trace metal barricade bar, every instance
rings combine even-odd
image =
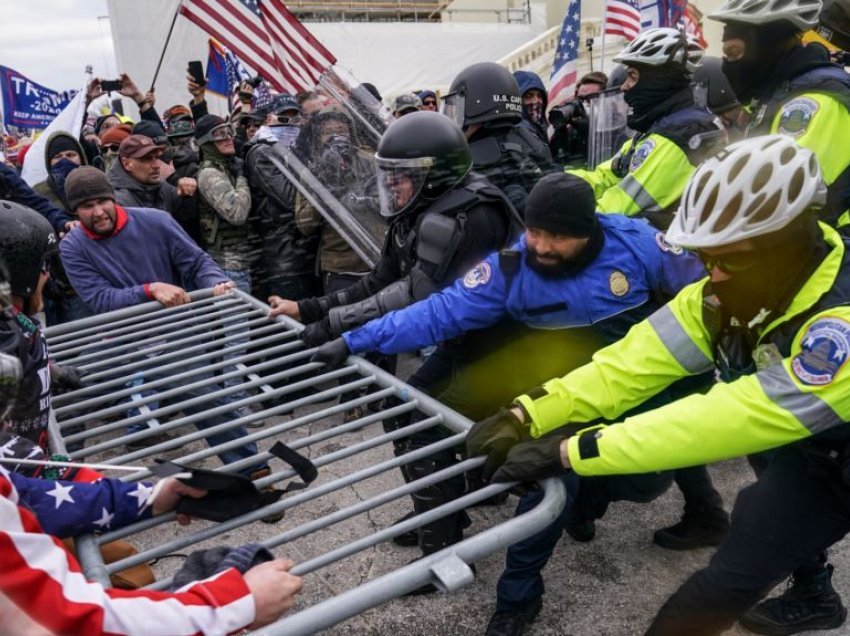
[[[156,458],[228,472],[251,472],[259,489],[283,485],[299,476],[293,468],[281,466],[270,445],[280,441],[312,462],[320,476],[305,489],[289,492],[272,504],[220,523],[200,522],[178,533],[166,526],[177,517],[173,512],[77,540],[78,553],[86,577],[108,584],[110,574],[175,553],[220,545],[230,535],[243,535],[269,548],[298,557],[293,573],[303,576],[308,587],[313,577],[331,578],[337,570],[373,558],[374,546],[481,502],[510,488],[511,484],[491,485],[444,502],[433,509],[394,523],[409,495],[463,476],[483,463],[483,458],[460,460],[423,475],[410,469],[438,453],[454,455],[472,422],[365,359],[353,356],[338,370],[308,361],[315,350],[307,348],[297,337],[303,326],[287,318],[267,319],[268,306],[237,290],[218,298],[206,290],[191,293],[192,303],[167,310],[152,302],[45,330],[50,348],[58,341],[62,364],[80,363],[93,370],[91,385],[58,397],[48,434],[53,451],[106,464],[131,465]],[[265,634],[308,634],[330,626],[430,582],[445,591],[456,591],[474,579],[467,564],[535,533],[556,518],[566,501],[561,481],[544,481],[544,501],[528,513],[484,530],[437,553],[373,578],[334,596],[316,598],[315,603],[261,630]],[[140,553],[105,566],[98,546],[117,539],[140,542]],[[166,560],[152,589],[168,589],[177,563]],[[152,475],[146,468],[120,478],[133,482]],[[281,513],[285,515],[279,526],[256,522]],[[256,466],[267,466],[270,470],[256,474]],[[177,436],[162,441],[161,432]]]

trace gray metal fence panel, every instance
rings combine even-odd
[[[259,463],[269,463],[270,473],[256,480],[257,487],[283,486],[297,477],[296,470],[283,466],[267,449],[278,439],[313,460],[320,477],[305,489],[288,492],[275,503],[222,523],[198,522],[175,533],[167,524],[177,515],[167,514],[129,526],[79,538],[77,551],[87,577],[109,585],[109,575],[129,566],[232,541],[231,534],[257,542],[297,561],[293,573],[303,576],[308,590],[312,575],[328,577],[349,558],[407,532],[505,491],[510,485],[491,485],[398,523],[384,522],[411,493],[480,466],[482,458],[469,459],[407,484],[399,477],[397,468],[461,444],[472,422],[366,360],[352,355],[342,368],[329,370],[309,360],[313,352],[298,339],[299,323],[285,318],[267,319],[268,306],[239,291],[213,298],[210,289],[191,293],[193,303],[168,309],[151,302],[45,330],[54,362],[79,366],[88,372],[89,386],[55,397],[49,435],[53,450],[78,460],[141,468],[120,478],[133,481],[149,477],[153,459],[166,458],[184,465],[248,471]],[[566,501],[560,481],[548,480],[543,501],[529,513],[481,531],[440,552],[367,579],[340,593],[329,595],[259,631],[271,635],[311,634],[431,582],[447,593],[461,588],[475,578],[467,564],[535,533],[556,518]],[[102,562],[99,545],[117,539],[129,539],[140,546],[140,554],[107,565]],[[396,456],[393,444],[417,431],[440,431],[429,445]],[[216,455],[241,449],[248,443],[257,444],[257,451],[223,466]],[[166,570],[152,588],[168,589],[172,572]],[[380,426],[391,418],[406,418],[406,426],[394,429]],[[274,513],[286,514],[277,524],[256,523]]]

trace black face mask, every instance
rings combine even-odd
[[[631,89],[624,93],[624,99],[630,108],[627,120],[629,127],[640,132],[645,132],[659,118],[667,113],[669,107],[666,103],[670,98],[678,94],[689,85],[688,80],[683,78],[655,77],[642,77]]]
[[[758,61],[744,57],[738,60],[730,61],[724,58],[722,62],[722,71],[728,80],[735,95],[742,104],[749,102],[758,94],[760,85],[758,78],[764,77],[764,70]]]

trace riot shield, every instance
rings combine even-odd
[[[275,165],[297,189],[296,216],[308,206],[306,214],[316,216],[317,222],[326,224],[343,238],[370,269],[379,259],[388,222],[381,216],[373,158],[380,138],[392,118],[388,110],[361,84],[357,84],[348,72],[335,66],[323,74],[315,90],[326,105],[305,123],[293,145],[277,142],[272,160]]]
[[[588,109],[589,125],[588,154],[588,169],[593,169],[602,162],[606,161],[619,151],[625,141],[633,135],[633,131],[626,126],[628,107],[619,87],[603,91],[590,100]]]

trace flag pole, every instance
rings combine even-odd
[[[153,92],[155,89],[155,85],[164,57],[166,50],[171,38],[176,21],[182,5],[182,0],[180,0],[171,23],[166,39],[161,52],[151,85],[150,91]]]
[[[606,41],[605,14],[607,14],[607,2],[606,4],[605,11],[603,17],[602,30],[600,50],[600,72],[605,73],[605,59]]]

